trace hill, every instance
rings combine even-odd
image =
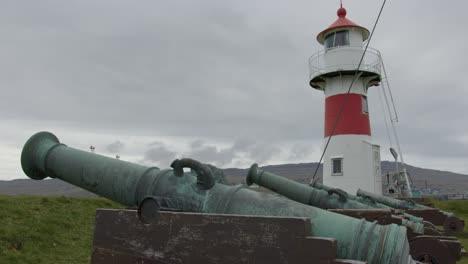
[[[70,184],[61,180],[55,179],[39,180],[39,181],[27,179],[15,179],[17,180],[5,181],[0,181],[0,194],[7,195],[24,195],[47,196],[57,196],[80,197],[97,197],[96,195],[87,191]]]

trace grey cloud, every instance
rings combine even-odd
[[[259,163],[263,163],[277,156],[281,153],[281,149],[275,146],[275,145],[264,143],[259,143],[261,144],[257,144],[251,149],[250,156],[254,161]]]
[[[314,148],[314,146],[303,144],[295,144],[291,149],[289,155],[290,153],[289,158],[292,160],[303,160],[306,158],[310,158]],[[313,158],[317,158],[318,160],[318,157],[311,157]]]
[[[186,157],[195,159],[205,163],[207,163],[222,167],[232,163],[235,160],[264,163],[278,156],[282,151],[279,147],[262,142],[256,142],[246,139],[240,139],[230,146],[222,148],[205,142],[201,140],[192,141],[187,152],[177,153],[171,149],[168,145],[163,142],[154,142],[150,144],[144,155],[144,162],[147,163],[168,164],[177,157]]]
[[[251,150],[255,143],[255,141],[251,139],[240,139],[235,141],[232,147],[233,151],[245,152]]]
[[[441,131],[430,129],[419,128],[405,127],[406,134],[402,137],[401,141],[404,151],[421,155],[436,157],[463,157],[468,158],[468,145],[462,142],[458,142],[455,137],[450,137],[451,133],[444,133]],[[423,134],[419,133],[423,132]]]
[[[150,163],[155,164],[162,167],[169,167],[170,163],[176,158],[176,153],[168,149],[165,145],[161,143],[160,145],[155,147],[151,147],[145,151],[144,156],[144,162],[146,163]]]
[[[222,166],[231,163],[235,158],[242,159],[252,160],[261,163],[268,161],[275,157],[281,153],[281,149],[274,145],[262,142],[256,142],[250,139],[240,139],[235,141],[231,147],[225,148],[219,148],[214,146],[208,145],[194,149],[186,154],[209,163],[212,162],[217,165]]]
[[[205,144],[205,142],[201,140],[196,140],[191,143],[191,148],[194,149],[198,149],[204,146]]]
[[[150,143],[147,145],[150,147],[159,147],[164,146],[164,143],[159,141],[154,141]]]
[[[245,139],[240,139],[234,142],[233,147],[232,145],[231,151],[237,153],[239,152],[247,154],[246,158],[247,157],[258,163],[262,163],[271,159],[277,156],[282,152],[281,149],[276,146],[274,142],[267,143],[262,141],[256,141],[252,139],[248,138],[247,139],[243,138]]]
[[[213,164],[219,166],[223,166],[232,162],[233,158],[235,157],[235,153],[232,152],[231,149],[220,149],[215,146],[203,146],[203,147],[196,149],[184,154],[185,156],[196,159],[204,163],[208,163]]]
[[[120,141],[118,140],[106,146],[106,150],[110,153],[117,154],[123,149],[125,145]]]

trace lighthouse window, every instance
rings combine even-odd
[[[366,96],[362,96],[362,112],[366,114],[370,113],[369,112],[368,108],[368,104],[367,97]]]
[[[332,158],[332,175],[335,176],[339,176],[343,175],[343,158]]]
[[[325,40],[325,47],[327,48],[331,48],[336,47],[349,45],[349,31],[343,30],[345,31],[340,31],[334,32],[328,35]]]

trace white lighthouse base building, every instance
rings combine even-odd
[[[366,191],[381,195],[382,191],[381,165],[380,152],[380,146],[372,143],[370,136],[356,135],[337,135],[332,138],[326,151],[324,156],[323,177],[323,184],[335,188],[343,189],[352,194],[356,193],[359,188]],[[325,142],[329,139],[326,137]]]

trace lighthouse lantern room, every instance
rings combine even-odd
[[[369,31],[346,18],[347,10],[341,6],[337,11],[338,18],[332,25],[318,34],[317,40],[324,48],[309,58],[310,84],[313,88],[324,91],[325,97],[325,127],[324,131],[325,143],[332,137],[324,154],[323,169],[323,184],[353,193],[361,189],[377,194],[382,194],[382,187],[380,161],[380,146],[372,143],[367,96],[368,87],[376,86],[380,83],[382,62],[379,51],[371,48],[364,48],[369,36]]]

